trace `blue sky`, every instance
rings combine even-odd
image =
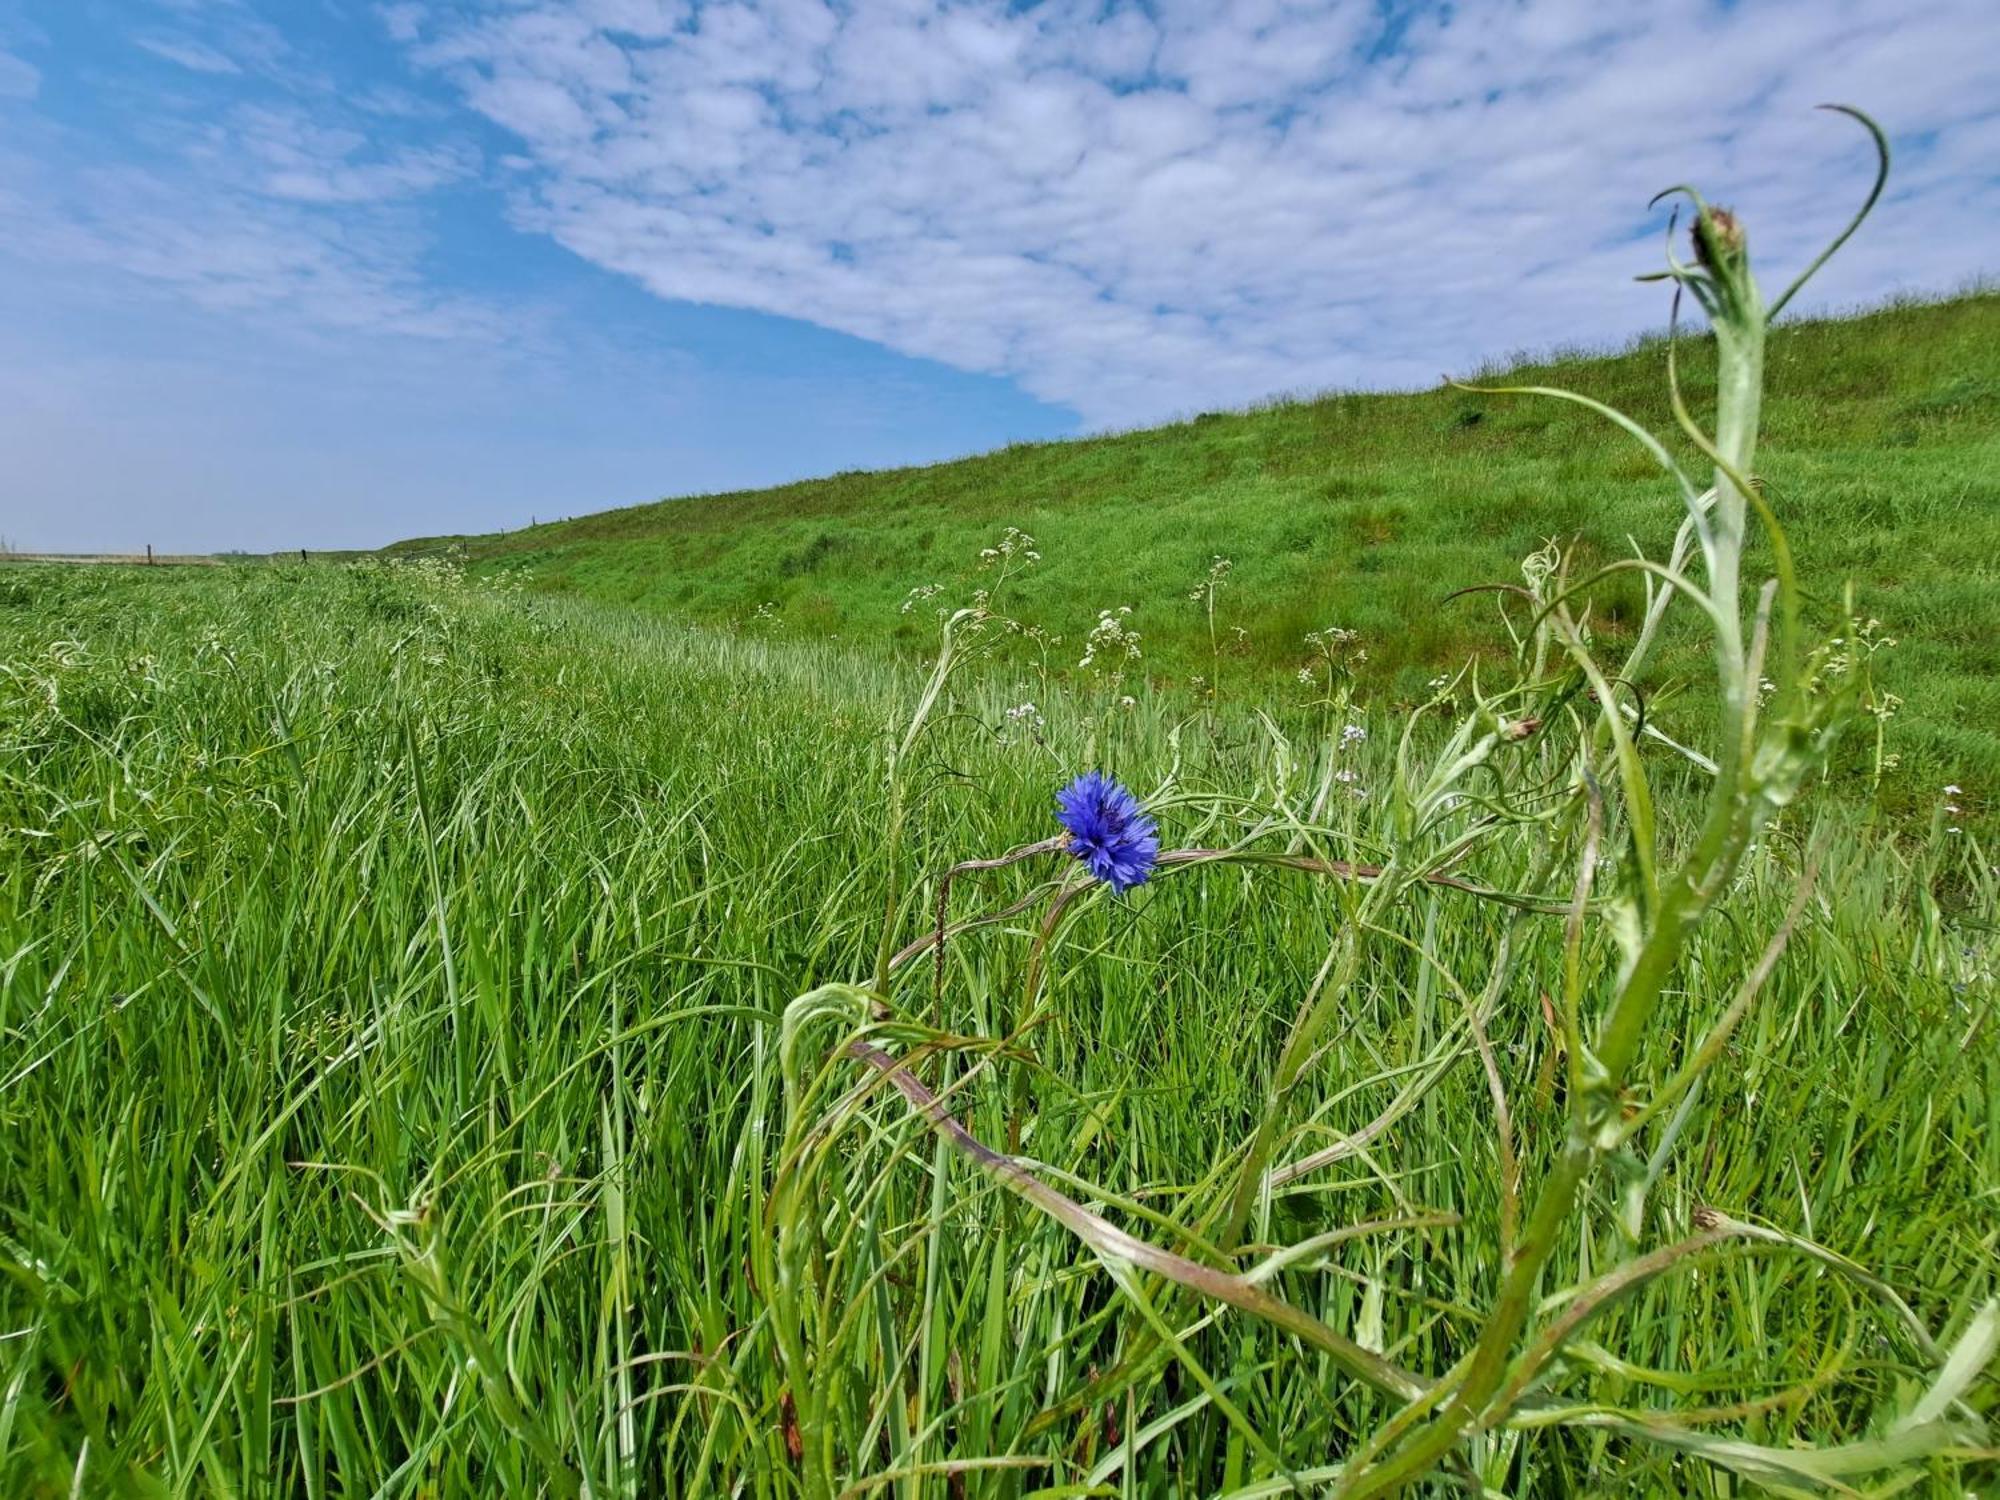
[[[491,529],[656,497],[913,461],[1323,388],[1414,386],[1518,348],[1617,338],[1661,321],[1660,294],[1630,281],[1659,257],[1654,189],[1690,177],[1741,210],[1772,278],[1837,224],[1866,181],[1859,131],[1809,106],[1848,99],[1882,116],[1900,151],[1893,195],[1820,286],[1815,307],[1948,287],[2000,269],[2000,8],[1985,0],[1666,0],[1642,7],[1568,0],[1449,5],[1292,0],[0,0],[0,537],[23,549],[343,547],[438,531]]]

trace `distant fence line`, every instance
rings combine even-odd
[[[144,552],[134,553],[93,552],[89,553],[30,552],[0,549],[0,563],[29,563],[88,566],[192,566],[211,567],[235,564],[278,563],[309,560],[309,553],[304,549],[263,554],[239,553],[217,554],[176,554],[156,553],[149,547]],[[339,553],[315,554],[322,559],[350,555]]]
[[[463,543],[455,541],[440,544],[399,547],[393,551],[290,549],[266,553],[232,552],[209,554],[166,554],[147,549],[138,553],[21,551],[0,547],[0,564],[17,563],[94,566],[193,566],[207,567],[305,562],[393,562],[438,558],[464,560],[468,553]]]
[[[32,563],[82,565],[192,566],[221,566],[223,559],[207,555],[80,553],[29,553],[8,551],[0,553],[0,563]]]

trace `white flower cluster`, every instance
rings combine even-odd
[[[474,581],[477,588],[487,593],[502,596],[518,596],[525,593],[533,577],[532,570],[524,567],[504,567],[492,573],[479,575]]]
[[[1324,653],[1329,653],[1335,649],[1352,644],[1359,639],[1357,632],[1336,626],[1330,626],[1323,630],[1310,632],[1304,637],[1307,644]]]
[[[1038,732],[1045,727],[1045,721],[1036,704],[1030,701],[1005,710],[1004,717],[1009,727],[1019,728],[1031,732]]]
[[[1331,668],[1350,668],[1366,662],[1368,658],[1367,650],[1359,645],[1360,636],[1357,631],[1330,625],[1324,629],[1307,633],[1304,638],[1306,645]]]
[[[1048,650],[1060,647],[1062,643],[1062,636],[1044,631],[1040,626],[1010,620],[1007,624],[1008,633],[1017,634],[1024,639],[1035,644],[1045,655]]]
[[[1206,601],[1212,606],[1214,595],[1233,567],[1233,560],[1217,555],[1212,558],[1210,567],[1205,578],[1191,589],[1187,596],[1189,600],[1198,603]]]
[[[1079,669],[1105,671],[1116,674],[1141,657],[1140,634],[1123,623],[1132,612],[1132,606],[1122,606],[1115,611],[1102,610],[1096,623],[1087,635],[1085,652],[1079,663]]]
[[[1041,554],[1036,548],[1035,538],[1016,527],[1008,526],[996,546],[983,548],[979,555],[980,567],[985,568],[1003,564],[1010,566],[1017,563],[1024,566],[1036,564],[1041,560]]]
[[[386,567],[401,578],[423,589],[436,593],[450,593],[465,586],[466,578],[462,557],[448,553],[388,558]]]
[[[1304,641],[1317,660],[1297,669],[1297,680],[1303,685],[1311,686],[1317,683],[1331,699],[1339,695],[1341,678],[1350,676],[1355,668],[1367,661],[1367,652],[1359,644],[1359,632],[1338,626],[1328,627],[1305,634]]]
[[[1822,689],[1828,679],[1840,679],[1861,662],[1874,655],[1877,651],[1897,647],[1898,639],[1877,635],[1881,625],[1880,619],[1870,618],[1855,627],[1854,633],[1848,637],[1835,637],[1828,644],[1828,648],[1808,682],[1809,689],[1815,691]]]
[[[900,607],[900,613],[908,615],[920,604],[926,603],[938,597],[943,591],[942,585],[934,584],[926,584],[911,588]]]

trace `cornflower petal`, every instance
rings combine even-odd
[[[1097,878],[1121,893],[1146,881],[1157,863],[1159,848],[1157,826],[1130,791],[1098,770],[1079,776],[1056,795],[1058,820],[1068,832],[1070,852]]]

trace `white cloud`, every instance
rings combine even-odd
[[[294,104],[228,106],[207,122],[191,111],[156,110],[145,125],[154,150],[106,161],[95,140],[23,111],[0,151],[0,263],[10,259],[52,295],[63,289],[106,299],[145,289],[172,294],[212,313],[248,315],[283,333],[309,338],[332,331],[408,338],[499,343],[513,336],[521,320],[433,282],[424,266],[432,244],[416,199],[479,170],[478,153],[451,139],[377,142],[366,132],[366,106],[348,122],[337,106],[319,98],[311,116]]]
[[[130,40],[137,48],[196,73],[224,79],[264,80],[298,92],[324,92],[332,86],[326,76],[308,68],[281,28],[260,11],[271,10],[280,14],[297,6],[269,5],[263,0],[149,0],[154,9],[168,12],[172,29],[131,34]],[[338,5],[330,2],[325,8],[338,14]],[[127,0],[136,9],[137,0]]]
[[[502,0],[465,19],[464,6],[396,4],[385,15],[417,59],[453,79],[473,108],[517,136],[536,169],[516,204],[519,221],[664,296],[794,316],[970,370],[1002,374],[1101,423],[1129,422],[1286,389],[1423,382],[1499,349],[1615,335],[1658,322],[1660,301],[1628,280],[1657,259],[1657,243],[1633,243],[1651,191],[1690,176],[1744,211],[1766,264],[1798,263],[1866,185],[1859,132],[1808,107],[1824,97],[1849,99],[1879,113],[1910,149],[1880,221],[1837,264],[1824,295],[1849,300],[1990,270],[2000,139],[2000,11],[1983,0],[1921,0],[1889,12],[1864,0],[1769,0],[1725,9],[1692,0],[1629,8],[1572,0],[1424,10],[1391,24],[1371,0],[1060,0],[1024,8],[999,0],[707,0]]]
[[[213,75],[237,75],[243,70],[236,61],[217,49],[199,41],[185,38],[142,37],[134,40],[138,47],[162,59],[198,73]]]
[[[0,100],[32,100],[38,95],[40,82],[40,71],[24,60],[5,51],[0,51]]]
[[[405,2],[377,5],[377,14],[392,40],[403,42],[412,42],[418,39],[421,33],[422,7],[418,4]]]
[[[208,134],[209,145],[218,155],[238,155],[237,173],[248,183],[269,196],[296,202],[328,205],[373,202],[416,196],[473,173],[479,164],[475,153],[459,144],[375,146],[361,129],[324,125],[295,110],[246,105],[233,111],[226,123]]]
[[[450,107],[381,76],[346,90],[311,64],[249,0],[152,0],[166,26],[130,38],[139,49],[217,80],[212,86],[133,87],[128,78],[100,91],[106,118],[84,124],[34,109],[14,111],[0,140],[0,257],[11,261],[0,276],[23,276],[50,300],[72,295],[83,303],[173,299],[307,342],[335,333],[492,345],[512,338],[520,321],[432,279],[427,261],[435,247],[422,200],[429,192],[478,174],[481,164]],[[0,53],[0,96],[7,76]]]
[[[501,338],[507,325],[490,310],[427,286],[418,271],[421,245],[396,225],[351,217],[332,223],[316,214],[188,179],[133,169],[96,169],[64,174],[64,181],[0,179],[0,252],[36,266],[50,287],[88,280],[109,291],[104,273],[178,294],[210,312],[272,314],[287,329],[353,331],[426,339]]]

